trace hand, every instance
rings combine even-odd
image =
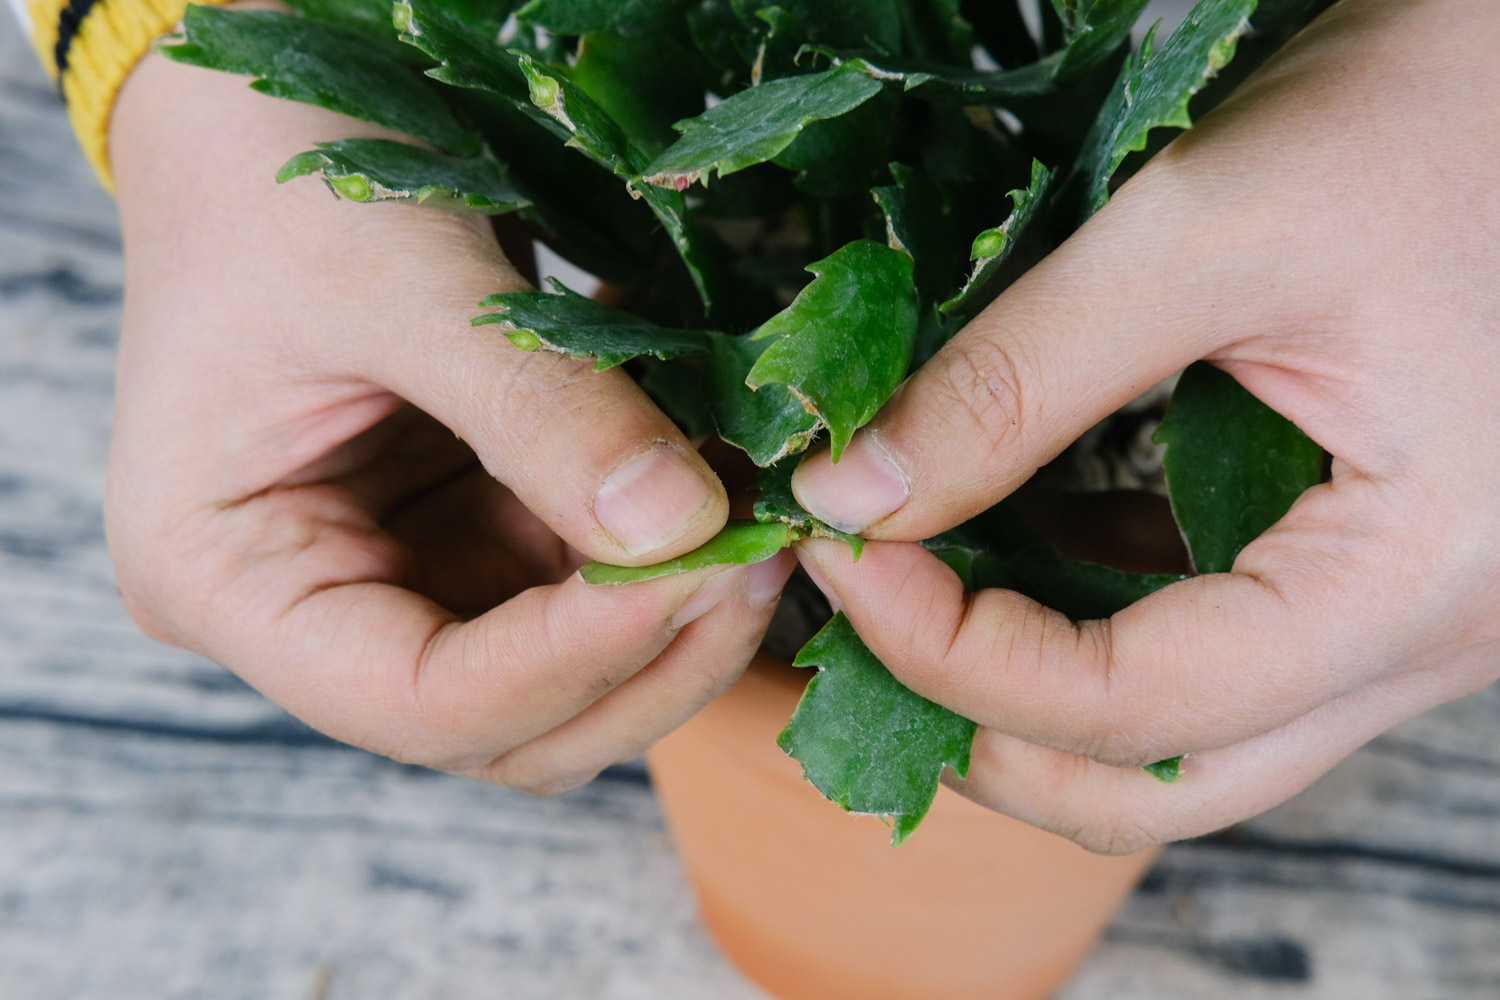
[[[753,654],[794,558],[618,588],[589,588],[572,572],[585,556],[634,565],[670,558],[705,542],[726,520],[725,491],[694,449],[626,376],[548,354],[524,354],[498,335],[467,326],[483,295],[526,287],[502,256],[486,221],[418,208],[341,203],[315,182],[273,183],[277,166],[315,141],[382,132],[321,110],[258,96],[240,79],[148,58],[131,77],[114,112],[112,148],[127,259],[127,289],[105,521],[126,607],[151,636],[214,657],[311,725],[335,737],[397,758],[538,792],[562,791],[643,750],[733,681]]]
[[[876,539],[855,566],[839,544],[804,543],[800,552],[873,650],[912,689],[981,723],[969,779],[954,786],[983,804],[1110,853],[1208,832],[1265,810],[1300,790],[1360,745],[1399,721],[1492,683],[1500,672],[1500,212],[1494,165],[1500,157],[1500,9],[1453,0],[1347,0],[1315,24],[1217,110],[1160,154],[1075,236],[1011,288],[907,383],[834,467],[824,454],[806,461],[793,480],[799,499],[821,518]],[[1334,456],[1331,481],[1310,490],[1275,527],[1243,551],[1230,573],[1202,576],[1169,587],[1104,621],[1073,622],[1010,591],[964,594],[953,573],[911,541],[951,528],[1007,495],[1089,426],[1165,376],[1206,357],[1301,427]],[[1189,752],[1181,784],[1161,787],[1136,766]]]

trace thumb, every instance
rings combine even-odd
[[[717,477],[681,432],[619,368],[596,373],[588,363],[545,352],[525,353],[491,330],[470,328],[467,321],[483,294],[526,287],[502,261],[456,278],[451,266],[442,291],[431,293],[423,319],[392,331],[389,341],[368,352],[368,376],[441,421],[472,448],[486,469],[556,533],[586,556],[612,563],[638,565],[675,557],[705,542],[726,522],[729,501]]]
[[[844,530],[887,539],[923,539],[967,520],[1011,492],[1101,418],[1238,333],[1222,323],[1241,307],[1215,309],[1215,292],[1239,283],[1214,280],[1215,264],[1183,259],[1192,242],[1167,232],[1149,197],[1128,199],[1126,189],[1068,241],[1007,290],[903,385],[870,424],[857,434],[836,466],[826,450],[805,460],[791,481],[797,498],[814,515]],[[1186,272],[1204,280],[1185,284]],[[1141,253],[1143,245],[1166,253]]]

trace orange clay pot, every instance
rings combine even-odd
[[[648,753],[649,771],[706,924],[726,955],[750,978],[782,1000],[923,1000],[1041,1000],[1056,990],[1090,949],[1110,917],[1156,857],[1152,850],[1123,858],[1092,855],[1070,842],[982,808],[943,787],[920,829],[901,847],[889,846],[889,828],[874,818],[850,816],[824,800],[774,742],[813,671],[794,669],[763,655],[734,687]]]

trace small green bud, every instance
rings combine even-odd
[[[338,177],[327,178],[329,184],[339,195],[353,202],[364,202],[370,199],[371,189],[366,177],[356,174],[352,174]]]
[[[393,5],[392,12],[392,19],[393,25],[397,32],[404,34],[410,32],[412,21],[412,10],[408,2],[398,2]]]
[[[990,229],[979,234],[973,242],[971,252],[971,260],[997,256],[1002,252],[1007,241],[1007,236],[1005,232],[999,229]]]
[[[522,350],[530,352],[540,349],[542,345],[541,341],[533,331],[524,329],[517,329],[511,331],[507,331],[505,335],[513,345]]]
[[[538,107],[545,110],[555,105],[558,100],[561,89],[557,80],[537,71],[532,67],[526,65],[528,87],[531,101]]]

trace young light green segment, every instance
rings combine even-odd
[[[585,582],[594,585],[623,585],[720,565],[742,565],[758,563],[770,558],[792,543],[794,536],[791,526],[783,523],[762,523],[751,521],[736,521],[730,523],[704,545],[676,559],[643,567],[624,567],[596,562],[587,563],[579,571]]]
[[[967,774],[976,724],[912,692],[895,679],[863,643],[846,617],[840,612],[796,655],[795,666],[818,666],[819,672],[809,683],[790,721],[778,738],[778,745],[802,765],[805,777],[828,799],[850,812],[891,817],[893,845],[899,845],[912,834],[930,809],[944,765],[961,777]]]
[[[832,458],[836,463],[856,430],[870,420],[904,378],[911,360],[918,317],[912,258],[906,253],[869,240],[851,242],[807,269],[817,276],[788,307],[761,326],[754,338],[777,338],[756,361],[745,381],[754,390],[769,385],[785,385],[830,428]]]
[[[641,567],[623,567],[595,562],[588,563],[580,570],[585,582],[592,584],[624,584],[692,571],[714,565],[749,564],[762,561],[802,538],[832,538],[849,544],[856,562],[862,551],[865,539],[834,530],[803,510],[791,495],[790,476],[796,462],[789,460],[763,472],[753,486],[762,493],[754,505],[755,521],[732,521],[704,545],[676,559]]]
[[[289,160],[276,175],[278,183],[317,173],[337,194],[356,202],[399,201],[459,212],[506,214],[532,204],[511,181],[504,165],[487,156],[455,157],[392,140],[360,138],[317,144],[317,150],[301,153]]]

